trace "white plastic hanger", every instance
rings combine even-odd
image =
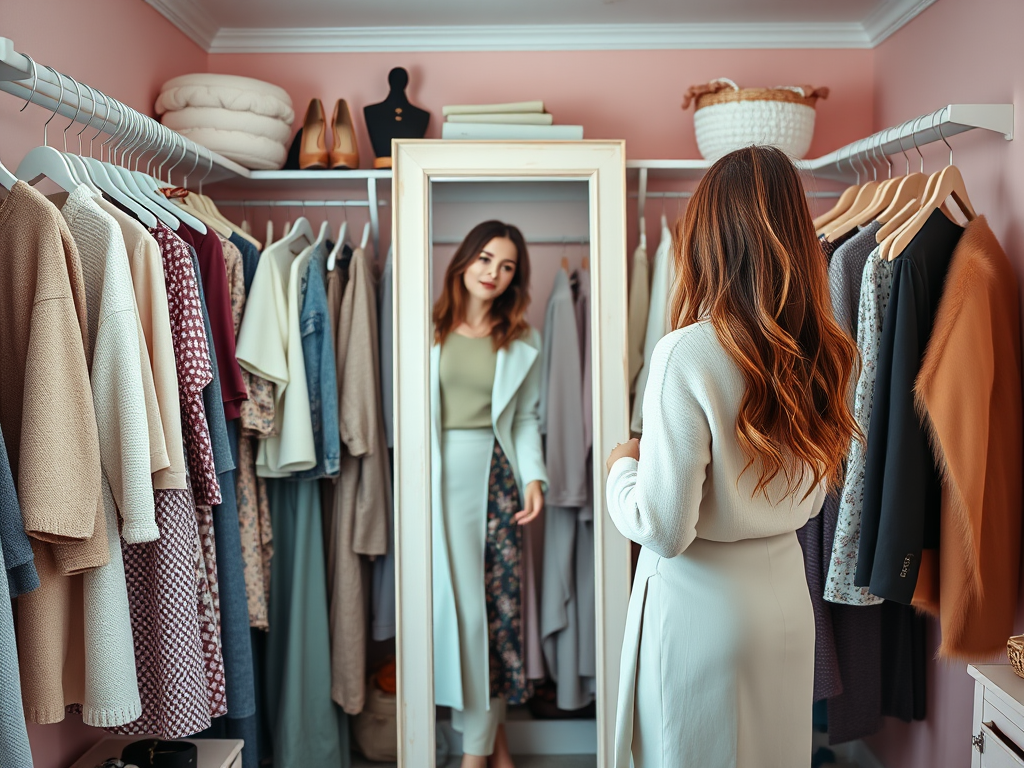
[[[151,210],[163,212],[157,214],[172,229],[177,230],[183,222],[197,230],[201,228],[205,235],[205,226],[199,220],[173,205],[165,196],[159,193],[159,187],[155,179],[150,174],[136,170],[129,172],[141,193],[151,204]],[[160,131],[167,130],[158,125],[159,130],[156,135],[160,137],[160,145],[156,154],[162,153],[166,146]],[[150,121],[144,122],[149,136]],[[147,143],[152,146],[152,138]],[[192,225],[194,221],[198,226]]]
[[[143,135],[141,128],[140,116],[133,111],[129,111],[128,116],[134,132],[136,124],[140,127],[130,144],[128,152],[122,154],[122,164],[113,166],[113,172],[117,174],[131,197],[141,206],[148,210],[164,224],[173,230],[177,230],[181,223],[179,219],[145,194],[130,170],[132,154],[141,142]]]
[[[288,234],[282,238],[282,242],[283,246],[290,248],[293,253],[298,253],[305,249],[305,247],[311,245],[317,240],[309,221],[303,216],[299,216],[295,221],[289,230]],[[294,248],[295,244],[301,246],[298,251]],[[302,239],[306,241],[305,244],[301,244]]]
[[[368,244],[371,228],[370,222],[367,222],[364,227],[361,239],[360,248],[365,250]]]
[[[77,134],[79,142],[79,151],[77,155],[68,151],[67,142],[67,132],[78,119],[82,105],[81,91],[78,83],[73,78],[69,78],[75,86],[78,104],[76,112],[72,120],[64,130],[64,155],[76,176],[92,190],[95,195],[102,195],[101,191],[94,183],[89,173],[88,168],[82,158],[82,134],[95,117],[97,106],[96,99],[92,99],[93,109],[88,120],[83,122],[83,127]],[[61,81],[63,87],[63,75],[55,73]]]
[[[337,256],[341,253],[344,247],[348,224],[347,219],[342,222],[339,232],[338,237],[330,254],[327,261],[327,270],[331,271],[335,268]]]
[[[13,174],[0,162],[0,184],[9,191],[13,189],[18,180],[16,176]]]
[[[182,206],[177,206],[173,203],[161,192],[161,188],[172,186],[163,184],[148,173],[144,174],[137,172],[137,179],[144,192],[148,189],[151,195],[160,205],[171,213],[183,223],[204,235],[209,231],[204,222],[193,215]],[[168,156],[157,168],[157,177],[162,172],[163,166],[173,155],[176,151],[179,135],[159,125],[161,129],[170,140],[163,145],[166,149],[161,149],[161,152],[166,151]]]
[[[61,153],[54,148],[47,145],[47,127],[63,103],[61,99],[57,104],[49,119],[44,124],[44,144],[29,151],[19,165],[15,174],[19,179],[33,185],[43,178],[48,178],[69,193],[74,191],[80,184]],[[35,93],[38,83],[38,75],[34,60],[27,56],[32,66],[33,81],[32,92],[22,109],[26,107]]]

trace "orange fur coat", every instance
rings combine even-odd
[[[1021,329],[1017,276],[983,216],[969,223],[955,250],[915,390],[916,409],[928,431],[934,456],[942,476],[941,541],[937,557],[923,559],[914,605],[939,616],[942,632],[941,657],[974,659],[1003,651],[1016,616],[1020,567],[1024,441],[1022,418]]]

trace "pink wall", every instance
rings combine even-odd
[[[952,103],[1023,103],[1017,96],[1024,95],[1024,61],[1019,54],[1020,31],[1024,26],[1024,6],[1017,0],[941,0],[875,50],[875,124],[878,129]],[[970,764],[973,683],[963,665],[934,662],[929,669],[929,720],[911,725],[894,722],[869,744],[888,768],[959,768]],[[1021,226],[1021,213],[1024,209],[1024,142],[1019,138],[1009,143],[993,133],[980,132],[952,138],[955,162],[963,172],[975,210],[986,215],[1020,276],[1024,278],[1024,231]],[[940,145],[924,150],[931,171],[948,162],[948,152]],[[1017,617],[1017,632],[1024,631],[1024,609]],[[931,648],[937,648],[937,632],[933,630]]]
[[[360,136],[362,166],[368,167],[373,158],[360,113],[363,106],[381,101],[388,94],[387,75],[392,66],[404,66],[410,73],[409,100],[432,112],[429,137],[440,137],[441,107],[448,104],[542,99],[557,123],[584,125],[586,138],[625,139],[630,159],[698,157],[691,116],[680,109],[683,92],[691,85],[726,75],[743,85],[812,84],[832,86],[833,96],[819,105],[819,126],[811,152],[812,157],[870,133],[873,122],[872,81],[872,50],[782,50],[748,51],[702,50],[698,51],[483,52],[471,53],[257,54],[222,54],[209,56],[209,71],[258,77],[282,86],[291,94],[300,125],[309,99],[319,96],[329,114],[337,98],[348,99]]]
[[[207,54],[142,0],[89,0],[85,2],[70,2],[66,0],[34,0],[30,2],[3,2],[0,34],[13,40],[17,51],[33,56],[38,65],[48,65],[115,98],[144,113],[150,114],[161,84],[172,77],[185,73],[205,70]],[[19,114],[21,103],[11,95],[0,92],[0,134],[3,138],[2,159],[12,171],[28,149],[41,143],[42,127],[49,113],[33,105]],[[57,117],[50,126],[51,143],[68,122],[67,118]],[[83,135],[87,137],[96,131],[88,131]]]

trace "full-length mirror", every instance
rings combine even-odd
[[[621,145],[603,142],[558,145],[427,143],[399,144],[396,178],[397,436],[399,628],[399,688],[406,709],[401,718],[401,765],[528,766],[540,755],[585,767],[609,764],[616,696],[616,675],[629,583],[629,546],[613,527],[602,525],[603,455],[626,423],[624,206]]]

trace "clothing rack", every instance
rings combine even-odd
[[[338,207],[342,208],[353,207],[371,207],[371,201],[358,199],[354,200],[272,200],[254,199],[252,200],[216,200],[212,201],[219,207],[281,207],[290,208],[313,207]],[[389,203],[384,200],[377,200],[378,207],[384,207]]]
[[[920,150],[923,146],[941,141],[946,144],[951,136],[975,129],[982,129],[1002,134],[1007,141],[1014,137],[1014,104],[951,104],[883,130],[815,159],[795,161],[798,169],[818,179],[854,183],[873,172],[870,168],[883,169],[887,167],[886,158]],[[659,194],[648,191],[649,173],[658,173],[689,180],[698,180],[712,166],[710,160],[649,160],[627,161],[627,170],[638,170],[638,218],[643,219],[647,198]]]
[[[61,74],[15,50],[13,41],[0,36],[0,89],[16,97],[112,135],[128,133],[131,127],[140,135],[136,137],[135,155],[151,152],[168,160],[173,157],[179,171],[190,170],[189,175],[202,177],[203,182],[210,183],[233,176],[246,176],[250,173],[241,166],[199,145],[148,116],[65,74]]]

